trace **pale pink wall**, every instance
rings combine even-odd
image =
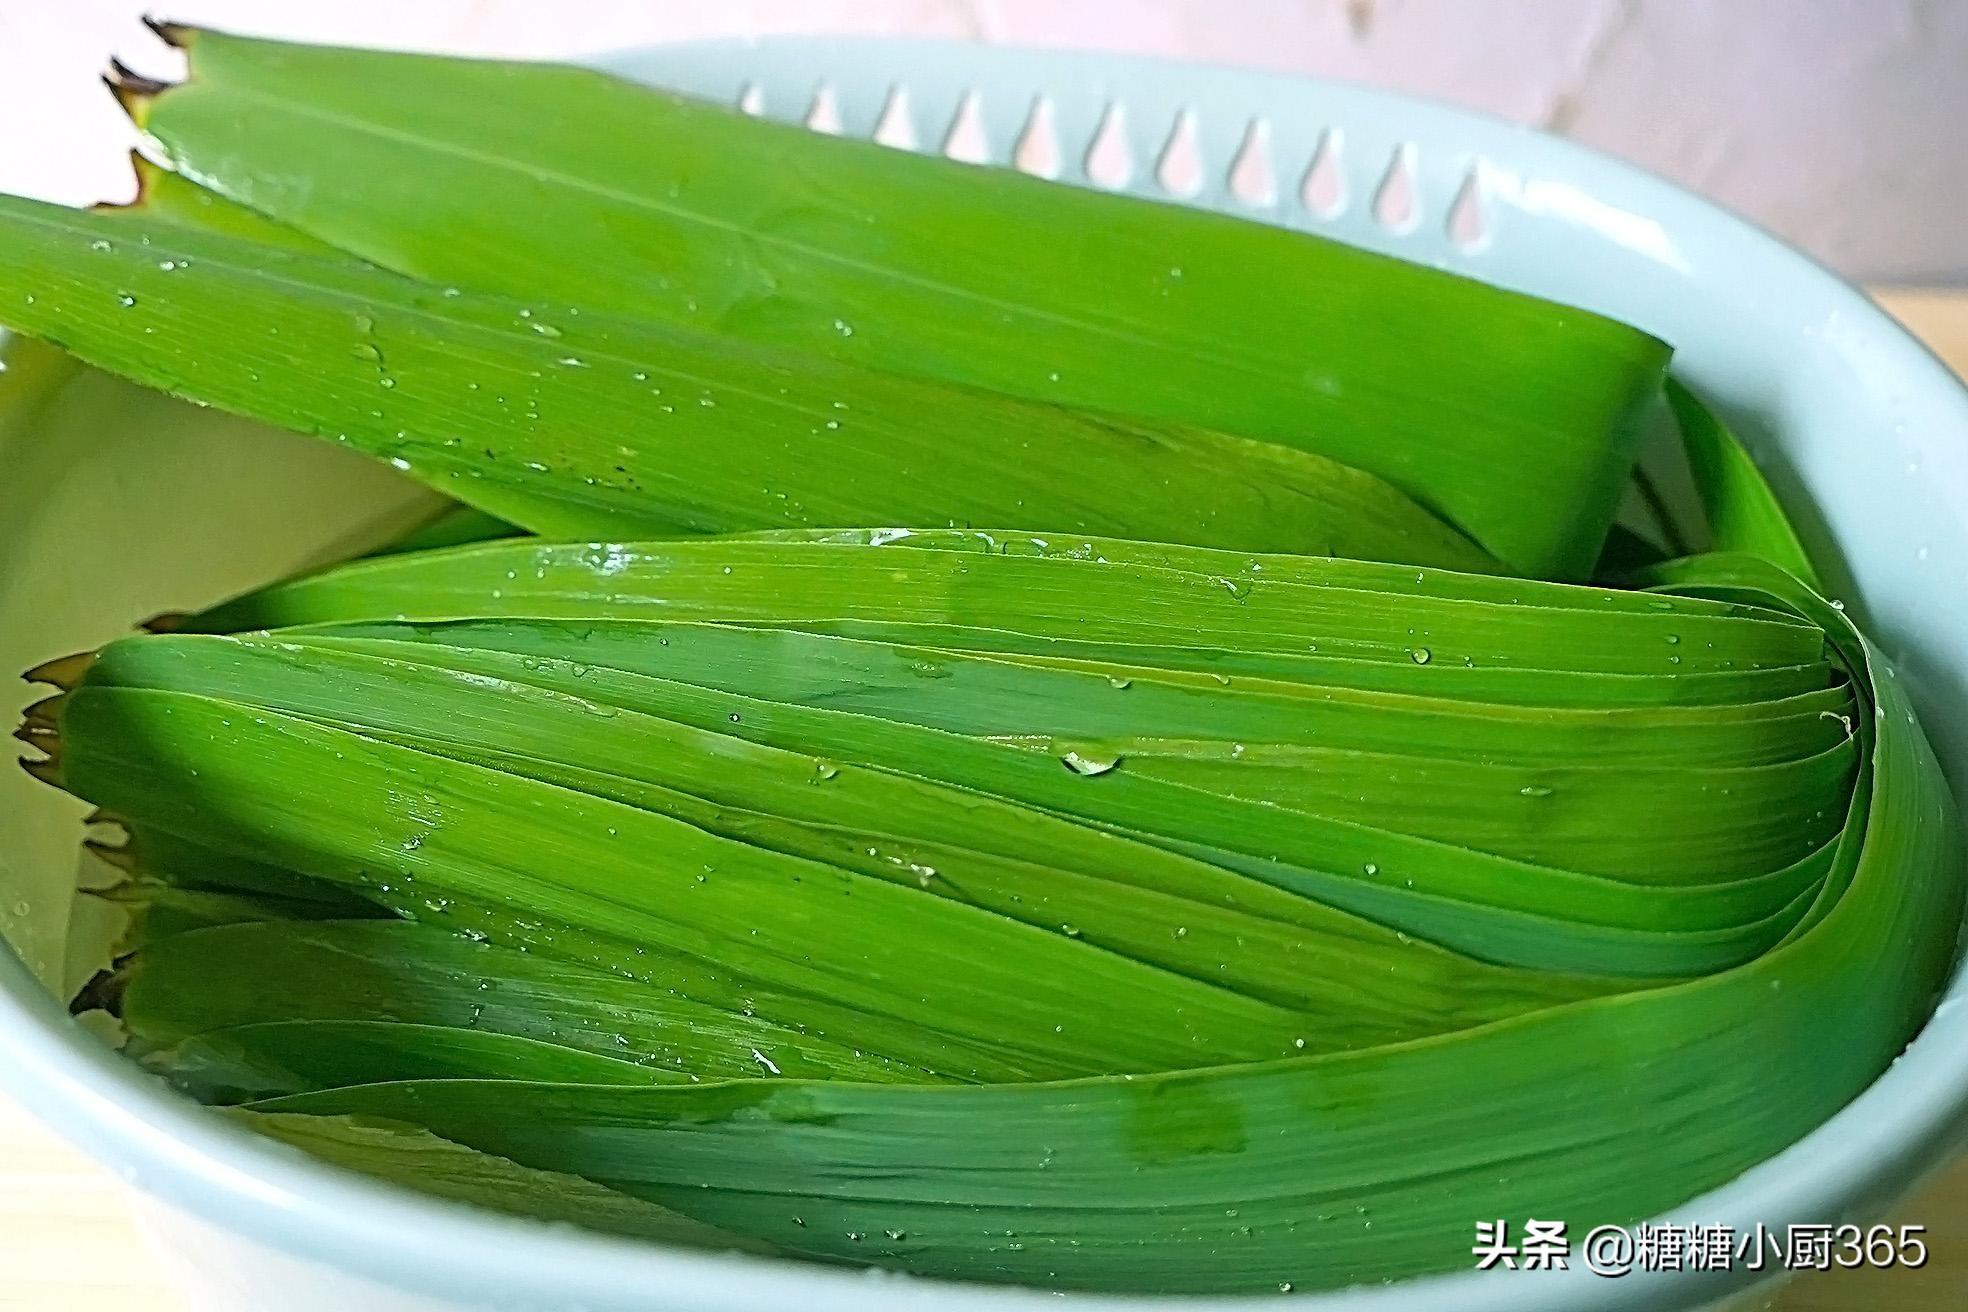
[[[1345,77],[1441,98],[1564,132],[1680,180],[1763,222],[1852,275],[1883,280],[1968,279],[1968,0],[792,0],[150,0],[0,0],[0,188],[80,202],[128,187],[120,157],[128,132],[94,78],[103,55],[114,48],[146,70],[171,67],[135,19],[147,7],[177,19],[300,38],[538,57],[679,37],[788,30],[905,33],[1024,44],[1110,49]]]

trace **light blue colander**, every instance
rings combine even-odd
[[[1676,346],[1675,369],[1737,424],[1843,595],[1898,666],[1960,794],[1968,780],[1968,392],[1861,294],[1765,234],[1659,180],[1537,132],[1364,89],[1284,77],[1099,56],[878,40],[775,39],[683,45],[605,56],[606,68],[768,114],[1147,196],[1239,212],[1579,305],[1640,325]],[[1176,1301],[1055,1295],[660,1249],[492,1217],[400,1195],[244,1134],[165,1092],[70,1021],[37,974],[56,986],[79,812],[67,799],[11,778],[0,789],[0,922],[22,956],[0,951],[0,1085],[158,1201],[147,1210],[201,1310],[435,1312],[475,1309],[977,1312],[1065,1306],[1275,1308],[1276,1298]],[[148,612],[203,603],[401,520],[418,495],[342,454],[146,395],[38,352],[12,350],[0,400],[0,669],[101,642]],[[1675,1220],[1736,1226],[1873,1220],[1953,1148],[1968,1119],[1968,978],[1957,972],[1947,1000],[1908,1052],[1854,1103],[1793,1148],[1678,1211]],[[1743,1272],[1602,1279],[1579,1268],[1560,1273],[1472,1273],[1293,1299],[1323,1312],[1535,1312],[1549,1308],[1701,1307],[1752,1278]]]

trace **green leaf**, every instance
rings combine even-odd
[[[1745,553],[1761,557],[1814,588],[1822,586],[1794,530],[1763,475],[1738,439],[1694,393],[1675,380],[1668,380],[1667,397],[1680,427],[1683,443],[1708,522],[1713,551]]]
[[[136,109],[140,123],[196,181],[378,264],[437,281],[690,326],[741,342],[793,349],[1119,415],[1255,436],[1334,458],[1384,478],[1445,515],[1506,563],[1525,573],[1582,577],[1598,553],[1634,455],[1639,410],[1658,393],[1667,348],[1642,333],[1586,313],[1272,226],[1054,184],[789,128],[578,69],[288,45],[185,30],[192,78]],[[1064,527],[1056,517],[997,515],[995,520]]]
[[[1656,607],[1604,600],[1617,593],[1500,579],[1483,582],[1438,572],[1432,585],[1414,571],[1339,560],[1299,579],[1194,572],[1132,562],[909,549],[901,541],[879,547],[793,541],[598,543],[494,542],[418,558],[379,558],[262,591],[200,617],[202,628],[221,630],[375,618],[430,621],[487,616],[698,619],[798,627],[840,621],[969,626],[1083,640],[1235,647],[1255,651],[1329,654],[1414,666],[1472,664],[1611,674],[1665,674],[1792,666],[1823,658],[1823,634],[1795,619],[1682,601]],[[1542,623],[1551,613],[1563,616],[1562,627]]]
[[[1067,531],[1149,535],[1246,549],[1307,551],[1483,570],[1493,563],[1464,538],[1378,478],[1305,451],[1166,425],[1126,422],[875,372],[856,364],[738,347],[686,330],[413,281],[359,263],[124,214],[87,214],[0,196],[0,322],[150,386],[362,450],[489,514],[536,532],[583,537],[879,522],[1027,522]]]
[[[936,1077],[735,1011],[708,1006],[607,973],[455,934],[448,929],[393,920],[283,922],[268,920],[225,925],[153,939],[121,967],[109,990],[131,1039],[129,1050],[162,1073],[206,1093],[224,1088],[232,1099],[408,1077],[418,1065],[432,1077],[489,1076],[630,1084],[759,1077],[775,1069],[790,1077],[927,1082]]]
[[[137,197],[127,205],[100,205],[92,208],[98,216],[125,225],[129,234],[141,243],[143,235],[160,223],[304,253],[332,257],[340,254],[335,247],[234,202],[134,153],[131,160],[137,183]]]
[[[414,1125],[375,1118],[303,1116],[236,1109],[225,1113],[234,1123],[299,1150],[330,1165],[385,1180],[419,1193],[498,1212],[664,1243],[724,1251],[769,1253],[774,1250],[753,1240],[714,1229],[680,1214],[562,1173],[530,1169],[447,1142]]]

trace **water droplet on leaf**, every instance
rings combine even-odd
[[[1120,764],[1123,758],[1120,754],[1110,754],[1095,752],[1082,752],[1078,750],[1068,750],[1059,757],[1063,765],[1073,773],[1083,776],[1099,776],[1112,771]]]

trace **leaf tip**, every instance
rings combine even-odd
[[[31,776],[41,782],[57,788],[64,787],[58,759],[52,755],[36,760],[20,758],[19,763],[22,769]]]
[[[94,652],[78,652],[54,658],[28,669],[21,676],[26,682],[49,684],[65,692],[70,691],[79,684],[96,658]]]
[[[36,728],[52,732],[56,729],[59,719],[60,707],[69,694],[64,691],[60,691],[33,702],[22,711],[23,728]]]
[[[186,24],[174,22],[146,14],[140,19],[144,26],[171,48],[182,50],[188,49],[198,30]]]
[[[122,969],[107,969],[99,971],[80,988],[70,1003],[69,1010],[71,1015],[80,1015],[90,1011],[100,1010],[119,1017],[122,1009],[123,996],[128,984],[128,974]]]
[[[85,839],[83,845],[91,855],[118,870],[132,874],[139,870],[140,864],[137,853],[129,843],[113,843],[97,839]]]
[[[145,127],[151,102],[172,84],[137,73],[119,59],[112,57],[101,79],[105,86],[137,127]]]

